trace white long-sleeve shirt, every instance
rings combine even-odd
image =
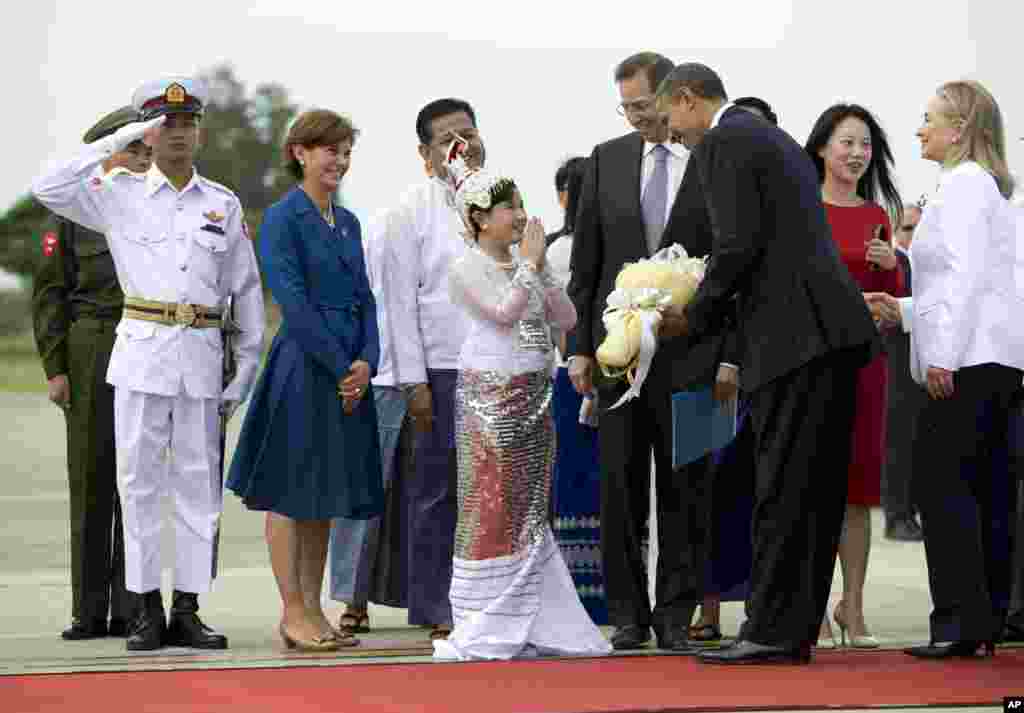
[[[977,164],[969,161],[943,173],[937,193],[925,207],[910,250],[915,295],[900,301],[904,329],[911,332],[910,372],[917,383],[925,383],[929,366],[953,371],[987,362],[1024,369],[1024,324],[1019,315],[1024,306],[1024,236],[1018,234],[1019,212],[999,192],[993,177]]]
[[[107,382],[119,388],[159,395],[217,399],[239,402],[246,398],[258,371],[265,320],[261,285],[253,247],[245,232],[243,211],[237,198],[229,189],[195,174],[183,190],[177,191],[155,164],[146,175],[117,170],[100,179],[94,169],[113,152],[113,136],[87,145],[78,156],[56,163],[32,184],[32,193],[38,200],[59,215],[107,236],[120,285],[126,297],[223,309],[229,296],[234,300],[236,320],[242,332],[233,340],[237,366],[235,379],[225,388],[223,384],[221,331],[173,326],[125,318],[120,321],[107,375]]]
[[[560,284],[546,271],[538,274],[517,257],[510,270],[505,270],[492,259],[478,250],[471,249],[453,264],[449,277],[452,300],[464,310],[470,322],[469,332],[461,350],[459,365],[461,369],[487,370],[508,374],[518,374],[550,369],[553,362],[552,329],[569,330],[575,325],[577,315],[573,304]]]
[[[377,305],[376,311],[380,349],[377,374],[371,382],[377,386],[398,386],[394,371],[394,360],[393,351],[397,340],[387,303],[390,285],[382,273],[382,261],[379,252],[386,243],[387,213],[383,213],[371,219],[363,233],[363,247],[368,279]]]
[[[427,369],[457,369],[460,350],[468,330],[465,313],[451,302],[448,287],[448,275],[451,264],[469,249],[462,235],[464,226],[449,199],[447,186],[439,179],[430,179],[406,192],[397,206],[382,217],[372,242],[373,261],[383,287],[377,309],[386,312],[386,330],[394,337],[391,347],[391,372],[394,383],[401,385],[425,383]]]

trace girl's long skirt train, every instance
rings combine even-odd
[[[583,607],[563,559],[555,543],[548,520],[555,441],[550,409],[551,385],[547,370],[510,375],[492,371],[462,370],[456,388],[456,431],[459,476],[458,489],[459,509],[453,575],[450,596],[455,627],[447,641],[435,641],[435,659],[499,659],[537,655],[600,655],[612,649]]]

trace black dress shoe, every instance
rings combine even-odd
[[[197,614],[198,608],[198,594],[183,592],[175,590],[173,604],[169,619],[166,639],[167,645],[212,650],[222,650],[228,647],[227,638],[204,624]]]
[[[126,650],[131,651],[150,651],[159,649],[164,646],[166,633],[166,620],[160,590],[154,590],[141,595],[142,603],[138,615],[133,624],[132,631],[126,642]]]
[[[108,635],[108,629],[106,619],[101,619],[85,622],[76,619],[72,621],[70,627],[61,632],[61,637],[65,640],[86,640],[104,637]]]
[[[968,641],[958,641],[947,643],[932,643],[925,645],[911,647],[904,649],[904,653],[918,658],[927,659],[976,658],[979,649],[983,649],[985,655],[994,655],[995,649],[994,642]]]
[[[129,634],[129,620],[122,618],[111,618],[108,627],[108,635],[112,637],[127,637]]]
[[[1011,622],[1007,622],[1002,633],[1001,638],[1001,643],[1008,643],[1017,644],[1024,643],[1024,630],[1021,626]]]
[[[687,653],[692,654],[698,652],[688,637],[688,627],[685,626],[669,627],[663,631],[656,631],[656,641],[658,649],[680,653]]]
[[[711,651],[704,651],[697,654],[697,659],[704,663],[733,665],[768,664],[805,664],[810,662],[811,656],[809,646],[800,647],[796,649],[755,643],[750,641],[742,640],[730,646]]]
[[[617,627],[611,637],[610,642],[615,650],[629,650],[642,648],[649,642],[651,637],[649,627],[644,627],[633,625]]]
[[[887,522],[885,530],[885,537],[894,541],[911,542],[919,542],[923,541],[923,532],[920,526],[912,517],[901,517]]]

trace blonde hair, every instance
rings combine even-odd
[[[1014,193],[1014,179],[1010,173],[1006,158],[1006,144],[1003,118],[999,107],[991,93],[979,82],[971,80],[947,82],[937,90],[937,95],[951,107],[950,115],[957,123],[961,136],[960,141],[952,146],[944,164],[950,167],[968,161],[974,161],[993,176],[1002,195],[1007,199]]]

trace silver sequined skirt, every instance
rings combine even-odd
[[[519,553],[543,537],[548,520],[555,438],[550,408],[552,389],[548,370],[509,375],[487,370],[461,370],[456,383],[455,430],[458,459],[458,520],[455,538],[455,557],[470,560],[483,560]]]

